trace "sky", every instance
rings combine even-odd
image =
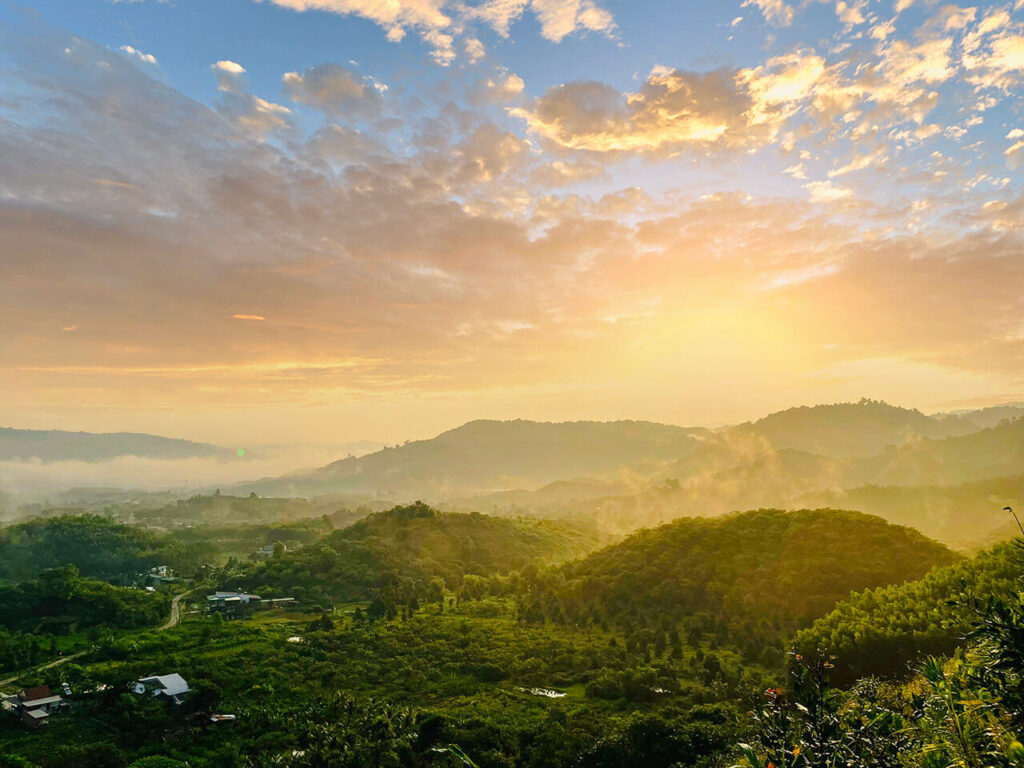
[[[1021,400],[1024,389],[1024,0],[960,5],[926,0],[759,0],[708,2],[625,0],[42,0],[27,4],[0,2],[0,424],[24,428],[145,431],[235,446],[269,442],[326,445],[367,438],[389,442],[426,437],[474,418],[643,419],[688,425],[738,422],[792,405],[874,398],[929,411]]]

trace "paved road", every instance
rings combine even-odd
[[[167,622],[159,628],[159,631],[163,631],[172,628],[177,625],[180,621],[181,614],[179,605],[179,601],[193,590],[188,590],[175,596],[172,600],[170,616]]]
[[[0,680],[0,686],[8,685],[15,682],[22,677],[26,675],[31,671],[43,671],[55,667],[72,660],[79,658],[90,651],[86,650],[56,660],[41,666],[9,678],[4,680]],[[172,600],[170,617],[166,623],[160,627],[158,631],[163,631],[174,627],[180,622],[181,614],[179,603],[182,598],[189,594],[193,590],[189,590],[175,596]]]

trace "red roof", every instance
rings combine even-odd
[[[22,690],[19,696],[23,701],[31,701],[50,697],[53,695],[50,688],[47,686],[36,686],[38,687],[27,688]]]

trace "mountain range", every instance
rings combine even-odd
[[[1020,478],[1024,462],[1024,406],[1015,405],[931,415],[864,398],[858,402],[792,408],[746,423],[718,428],[688,428],[643,421],[592,422],[474,421],[432,437],[344,458],[321,467],[227,486],[231,493],[244,495],[336,498],[347,505],[376,500],[402,504],[421,499],[454,510],[561,519],[600,525],[605,532],[619,535],[684,516],[716,516],[744,508],[829,506],[853,509],[912,525],[952,546],[971,548],[1002,537],[1002,507],[1019,503]],[[0,460],[31,458],[42,463],[73,459],[95,462],[126,455],[156,458],[213,457],[231,454],[213,445],[131,433],[96,434],[4,429],[0,431]]]
[[[100,462],[125,456],[132,456],[156,459],[177,459],[210,457],[226,454],[228,450],[209,444],[156,436],[151,434],[122,432],[106,433],[73,432],[53,430],[29,430],[0,427],[0,461],[29,461],[34,460],[46,463],[62,461]]]

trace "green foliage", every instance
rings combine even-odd
[[[353,767],[466,768],[721,768],[736,742],[746,739],[749,764],[791,768],[949,768],[1024,768],[1014,756],[1024,655],[1024,602],[998,598],[1020,568],[1000,550],[969,562],[911,530],[851,512],[761,510],[720,519],[687,519],[642,533],[575,562],[556,564],[593,547],[593,538],[564,525],[448,513],[414,503],[325,535],[327,521],[311,522],[306,545],[257,564],[231,563],[211,577],[223,586],[299,597],[309,613],[259,612],[240,622],[186,613],[184,624],[167,631],[90,629],[90,651],[73,662],[26,675],[21,684],[71,685],[73,704],[38,731],[0,722],[0,753],[31,767],[187,765],[191,768]],[[794,658],[784,690],[778,688],[779,658],[789,632],[824,614],[852,591],[916,578],[938,564],[911,594],[942,607],[958,591],[976,596],[961,612],[965,635],[975,617],[970,649],[948,663],[934,663],[907,687],[865,678],[848,691],[831,687],[827,676],[844,663],[814,652]],[[0,591],[0,628],[7,617],[16,631],[0,630],[0,648],[39,648],[38,638],[23,633],[33,612],[87,622],[112,618],[131,628],[135,597],[154,597],[87,579],[69,567],[44,572]],[[128,691],[139,676],[179,672],[192,688],[180,707]],[[741,705],[768,688],[752,720],[741,719]],[[217,529],[199,527],[187,546],[198,545]],[[237,719],[212,724],[211,713],[233,713]],[[854,594],[857,603],[882,589]]]
[[[803,510],[795,512],[761,510],[712,519],[684,518],[652,530],[646,530],[580,560],[536,576],[522,602],[522,615],[526,621],[548,620],[562,622],[611,621],[646,646],[672,642],[671,633],[678,622],[692,639],[710,635],[741,649],[749,659],[761,658],[767,647],[780,643],[790,632],[824,614],[852,591],[919,577],[934,565],[951,563],[958,559],[950,550],[910,529],[889,525],[881,519],[857,513],[832,510]]]
[[[127,768],[184,768],[187,764],[177,760],[161,756],[148,756],[132,762]]]
[[[1024,766],[1024,746],[1020,741],[1020,729],[1024,722],[1024,698],[1021,694],[1021,682],[1024,678],[1024,599],[1019,592],[1004,595],[988,594],[983,600],[969,596],[956,602],[961,613],[974,609],[970,643],[945,660],[930,655],[918,667],[918,676],[901,689],[890,687],[889,695],[879,696],[882,687],[868,678],[846,693],[828,686],[830,658],[820,654],[807,661],[797,654],[788,692],[772,688],[754,716],[757,744],[741,746],[747,765],[756,768],[767,765],[791,768],[839,768],[865,765],[898,768],[1007,768]],[[1016,541],[1009,554],[1020,571]]]
[[[113,586],[102,581],[81,577],[74,565],[42,571],[37,578],[11,586],[0,586],[0,625],[10,630],[61,633],[94,626],[130,628],[155,624],[166,616],[170,600],[163,594]]]
[[[0,579],[19,580],[30,578],[45,570],[73,564],[84,577],[129,583],[140,573],[161,562],[164,556],[163,545],[157,537],[139,529],[117,523],[97,515],[66,516],[38,519],[0,529]]]
[[[437,602],[444,586],[457,590],[467,575],[484,577],[525,567],[528,563],[561,561],[589,550],[596,544],[595,538],[569,526],[545,521],[512,520],[476,514],[440,513],[419,502],[373,515],[296,552],[289,552],[226,578],[223,585],[233,587],[240,584],[251,591],[293,595],[306,602],[342,602],[379,598],[393,604],[406,603],[414,595]]]
[[[809,656],[818,651],[837,657],[837,668],[832,678],[841,685],[869,675],[889,677],[907,674],[911,664],[924,656],[949,654],[962,643],[973,617],[967,598],[971,595],[1000,597],[1010,593],[1017,584],[1020,572],[1013,543],[1005,543],[971,559],[935,569],[918,581],[880,587],[853,595],[807,629],[797,633],[794,644],[798,651]]]

